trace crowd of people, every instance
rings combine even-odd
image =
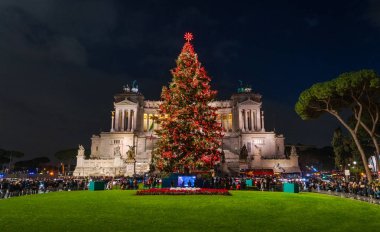
[[[380,187],[379,183],[368,183],[367,179],[362,179],[354,181],[347,181],[343,179],[332,179],[328,181],[314,178],[309,180],[308,185],[308,189],[311,191],[317,191],[315,192],[324,191],[340,193],[344,193],[352,195],[356,195],[365,197],[369,197],[375,199],[380,199]]]
[[[126,177],[128,178],[120,178],[114,179],[116,178],[109,179],[105,181],[105,185],[107,190],[117,189],[124,190],[136,190],[138,189],[139,181],[137,178],[130,178]]]
[[[55,191],[66,191],[83,190],[87,188],[88,180],[86,179],[62,178],[58,179],[48,178],[11,178],[5,179],[0,180],[0,199],[13,197],[33,194],[44,193]]]
[[[244,178],[222,177],[202,178],[198,178],[195,182],[195,187],[206,188],[212,188],[236,190],[250,190],[273,191],[281,191],[282,182],[281,182],[280,178],[268,176],[258,176],[256,177]]]
[[[37,194],[59,191],[67,191],[88,190],[89,186],[89,182],[94,181],[102,181],[105,185],[105,189],[110,190],[114,189],[129,190],[134,189],[138,189],[139,182],[137,178],[123,178],[101,177],[78,178],[78,177],[63,177],[59,178],[6,178],[0,179],[0,199],[26,195]]]
[[[337,179],[323,180],[319,178],[311,178],[307,180],[303,179],[284,179],[274,176],[257,176],[255,177],[234,178],[230,177],[199,177],[189,186],[193,187],[238,190],[280,191],[282,191],[282,186],[283,182],[292,182],[297,183],[299,187],[299,191],[317,192],[324,191],[339,193],[343,193],[373,198],[374,199],[380,199],[380,185],[375,183],[369,183],[364,179],[356,181],[346,181],[343,179]],[[72,177],[56,178],[16,178],[0,179],[0,199],[26,195],[44,193],[58,191],[68,191],[87,190],[89,186],[89,182],[94,180],[103,181],[107,190],[117,189],[124,190],[136,190],[140,188],[159,188],[163,185],[161,177],[151,176],[150,177],[130,178],[129,177],[115,178],[110,177],[106,178],[76,178]],[[172,181],[172,187],[177,187]]]

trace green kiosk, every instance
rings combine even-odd
[[[89,184],[89,190],[92,191],[101,190],[105,190],[105,183],[102,181],[91,181]]]
[[[283,192],[294,193],[299,193],[299,185],[296,183],[283,183]]]

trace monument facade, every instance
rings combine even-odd
[[[145,100],[143,94],[139,92],[138,88],[134,83],[131,88],[125,85],[122,92],[114,96],[114,109],[111,113],[111,120],[110,131],[102,132],[98,135],[93,135],[91,139],[91,154],[89,159],[85,159],[84,148],[80,145],[77,158],[77,165],[73,175],[78,176],[131,176],[148,172],[151,160],[151,153],[155,144],[159,139],[154,132],[160,125],[154,120],[158,115],[158,107],[161,102]],[[242,170],[269,169],[279,173],[299,173],[298,157],[294,148],[289,158],[285,156],[284,141],[283,135],[279,135],[272,131],[266,131],[265,126],[261,95],[253,92],[250,88],[239,88],[237,93],[233,94],[230,100],[210,102],[210,104],[217,108],[218,119],[224,130],[224,135],[221,148],[224,152],[225,162],[220,164],[224,172],[236,175]],[[245,145],[248,154],[243,161],[239,159],[241,148]]]

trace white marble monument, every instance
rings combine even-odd
[[[114,109],[111,113],[111,127],[109,132],[102,132],[98,135],[92,135],[91,155],[89,159],[85,159],[83,145],[79,148],[74,176],[131,176],[135,174],[143,174],[149,171],[149,166],[154,145],[158,139],[154,131],[160,126],[154,121],[160,101],[154,101],[144,100],[144,96],[139,91],[134,82],[131,88],[125,85],[121,94],[115,94]],[[294,150],[289,158],[285,157],[284,150],[284,137],[272,131],[266,131],[264,121],[264,114],[262,107],[261,94],[253,93],[251,88],[244,88],[233,94],[230,100],[211,102],[212,106],[217,107],[218,119],[224,129],[223,148],[226,159],[225,167],[232,172],[237,173],[243,168],[253,169],[269,169],[281,173],[299,173],[298,158]],[[247,161],[243,163],[239,162],[239,151],[244,144],[248,151]]]

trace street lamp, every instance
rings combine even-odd
[[[355,161],[353,161],[353,164],[356,165],[358,163]]]

